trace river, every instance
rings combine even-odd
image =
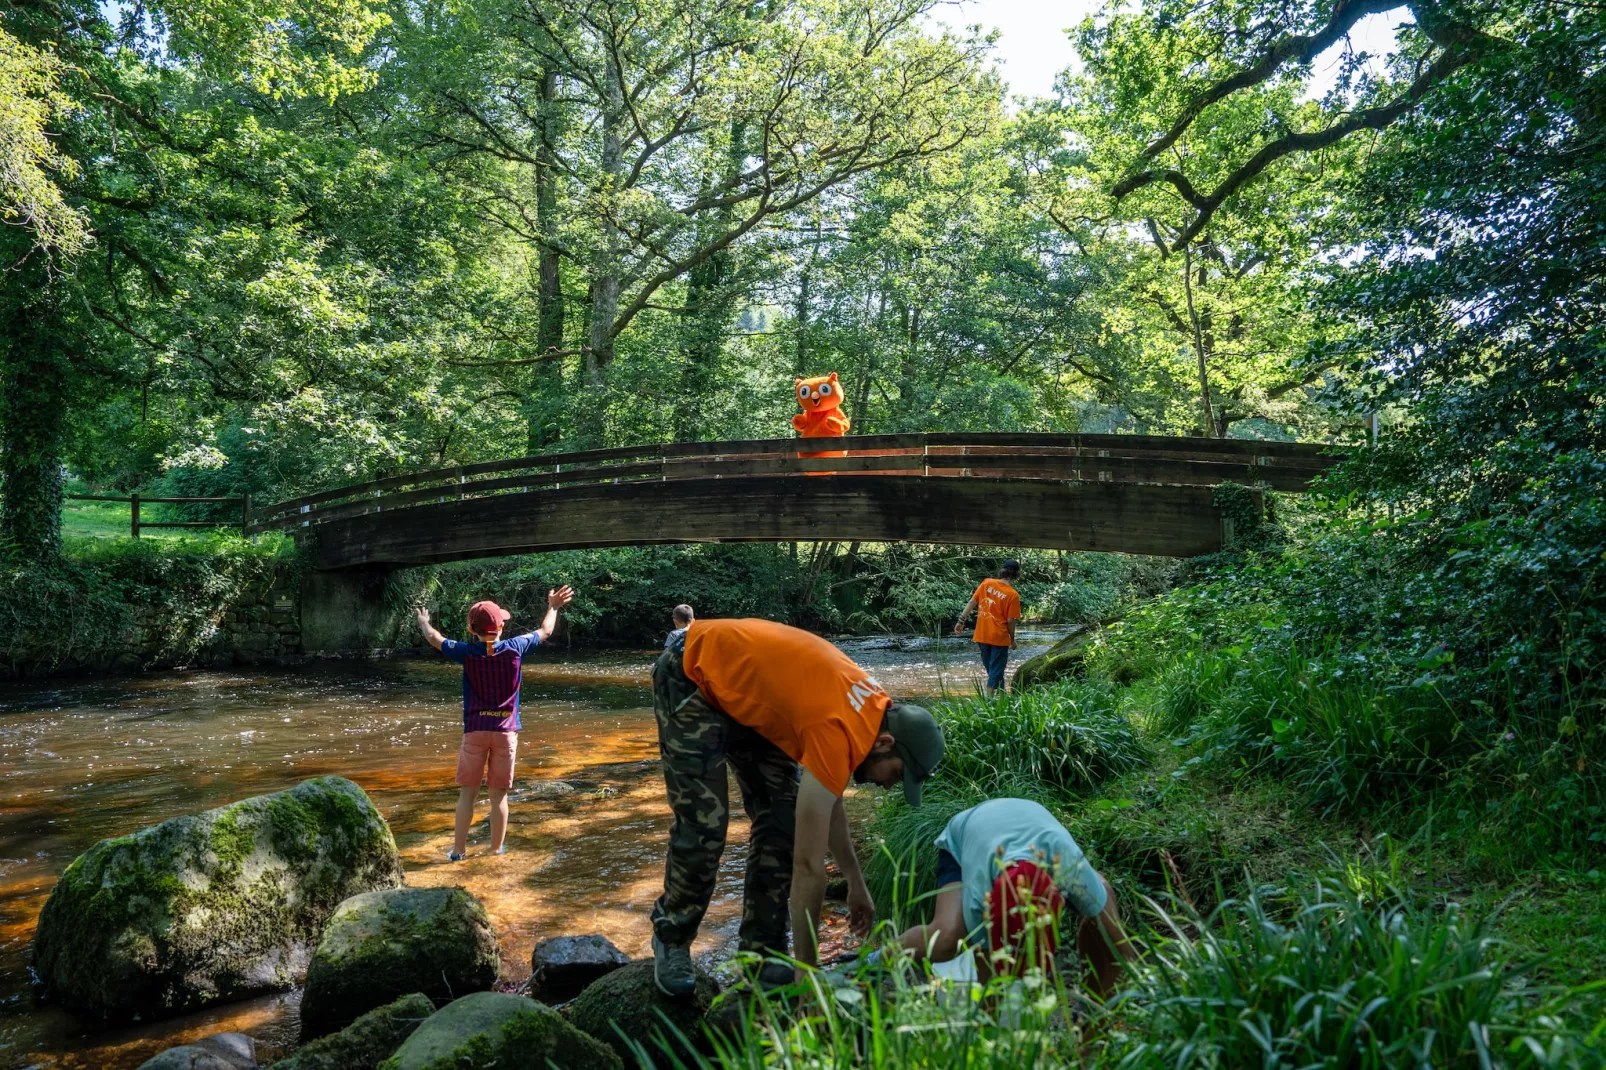
[[[501,939],[503,982],[526,978],[532,945],[543,936],[602,932],[633,957],[651,954],[648,914],[659,889],[669,816],[658,771],[649,686],[650,651],[565,652],[553,646],[532,654],[524,670],[520,751],[505,856],[489,856],[482,800],[466,862],[447,863],[456,790],[452,780],[460,735],[459,668],[441,659],[318,663],[299,668],[192,672],[0,685],[0,1066],[64,1070],[133,1067],[170,1045],[228,1029],[252,1033],[267,1057],[295,1043],[298,990],[175,1018],[113,1030],[34,1001],[28,951],[38,915],[60,871],[97,840],[291,785],[309,777],[336,773],[359,782],[390,823],[411,886],[463,885],[482,899]],[[899,697],[972,693],[982,676],[970,643],[903,638],[843,640],[839,645]],[[733,949],[746,831],[737,803],[715,898],[694,951],[705,962],[719,962]],[[1015,662],[1045,649],[1052,636],[1024,633]]]

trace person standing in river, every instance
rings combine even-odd
[[[681,603],[673,608],[672,613],[673,628],[666,638],[664,645],[666,649],[676,642],[678,638],[683,638],[686,630],[696,618],[693,608],[688,604]]]
[[[1004,561],[997,577],[982,580],[955,624],[954,634],[962,634],[965,623],[972,613],[976,613],[976,625],[973,638],[979,649],[987,676],[986,693],[990,698],[1004,687],[1004,677],[1010,650],[1016,646],[1016,627],[1021,614],[1020,597],[1012,585],[1019,573],[1019,562],[1012,559]]]
[[[511,614],[491,600],[476,602],[468,611],[468,629],[475,642],[461,642],[445,638],[431,623],[429,609],[419,606],[416,619],[426,641],[445,656],[463,665],[463,733],[455,779],[460,789],[455,816],[454,843],[447,860],[455,862],[466,858],[467,837],[480,784],[486,783],[490,804],[491,854],[503,854],[508,820],[507,794],[512,785],[517,742],[522,657],[550,637],[555,629],[559,612],[572,601],[575,592],[568,585],[549,591],[543,624],[533,632],[505,639],[500,636]]]
[[[660,655],[653,669],[654,701],[667,794],[673,813],[663,891],[652,912],[655,985],[668,996],[686,996],[696,989],[689,949],[712,896],[729,823],[727,762],[733,771],[752,827],[738,946],[770,956],[785,955],[789,920],[796,961],[806,968],[817,963],[817,923],[821,920],[827,850],[847,879],[850,927],[862,935],[869,931],[875,911],[854,850],[842,797],[851,780],[889,788],[901,784],[909,804],[919,806],[922,786],[943,756],[943,732],[927,710],[892,700],[876,681],[829,642],[806,631],[761,619],[697,620]],[[759,979],[765,985],[790,982],[794,968],[772,959],[761,967]]]

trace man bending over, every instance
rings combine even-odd
[[[815,965],[828,850],[846,877],[851,927],[867,934],[875,911],[854,851],[841,796],[851,780],[889,788],[901,783],[908,802],[919,806],[921,786],[944,754],[941,730],[926,709],[893,701],[876,681],[826,640],[799,629],[759,619],[697,620],[659,656],[653,671],[655,711],[669,804],[674,812],[663,891],[653,910],[655,982],[669,996],[689,995],[696,987],[689,950],[712,895],[729,822],[727,764],[734,773],[751,826],[739,944],[742,950],[784,956],[790,919],[797,962]],[[795,975],[786,963],[769,961],[759,971],[763,984],[786,983]]]

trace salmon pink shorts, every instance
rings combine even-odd
[[[465,731],[460,749],[456,774],[456,784],[466,787],[478,787],[483,780],[492,789],[510,789],[513,783],[514,764],[517,747],[517,734],[511,731]]]

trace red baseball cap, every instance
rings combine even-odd
[[[1015,954],[1015,968],[1018,972],[1035,963],[1046,970],[1057,948],[1058,938],[1058,921],[1064,899],[1050,872],[1030,861],[1012,863],[993,884],[987,902],[991,951],[997,952],[1008,946]]]
[[[499,631],[510,618],[511,614],[493,601],[485,600],[473,604],[468,611],[468,629],[478,635],[484,635]]]

